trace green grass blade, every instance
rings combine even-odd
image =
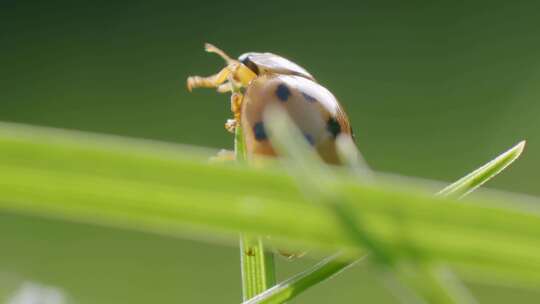
[[[275,274],[275,268],[273,254],[268,250],[266,250],[261,237],[248,235],[243,232],[240,237],[240,254],[242,285],[242,290],[243,300],[245,301],[265,291],[276,283]],[[241,127],[238,126],[235,130],[235,155],[238,162],[246,162],[246,149]]]
[[[494,177],[515,161],[520,156],[524,149],[526,142],[522,141],[510,149],[484,165],[441,190],[437,195],[447,196],[462,197],[473,191]]]
[[[292,250],[312,247],[313,252],[327,253],[342,250],[345,258],[353,259],[365,249],[351,240],[327,208],[310,202],[299,190],[294,179],[282,169],[270,168],[263,170],[228,164],[208,164],[207,157],[211,154],[204,151],[146,141],[137,141],[114,137],[90,135],[86,133],[61,131],[0,123],[0,211],[10,212],[111,226],[194,239],[236,243],[240,232],[272,236],[272,245]],[[435,263],[446,263],[462,277],[479,282],[512,284],[540,288],[540,213],[538,200],[509,195],[485,196],[479,195],[464,201],[431,196],[427,190],[404,178],[399,184],[383,180],[368,184],[359,183],[339,170],[324,168],[330,174],[324,177],[352,204],[352,214],[363,217],[367,232],[391,251],[393,259],[414,259],[419,256],[428,257]]]

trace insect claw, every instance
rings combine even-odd
[[[206,52],[212,52],[216,49],[218,49],[218,48],[214,46],[215,45],[209,43],[205,43],[204,46]]]

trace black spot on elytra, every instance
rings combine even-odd
[[[267,135],[265,130],[264,125],[262,122],[257,122],[253,127],[253,132],[256,140],[261,141],[262,141],[267,139]]]
[[[313,136],[309,135],[311,134],[305,133],[304,132],[304,136],[307,141],[308,141],[311,146],[315,146],[313,145],[315,144]]]
[[[327,130],[331,133],[334,138],[338,137],[337,136],[341,131],[341,127],[339,123],[335,118],[331,117],[327,122]]]
[[[276,90],[276,95],[280,100],[284,102],[287,101],[287,100],[291,94],[291,93],[288,87],[284,84],[279,84]]]
[[[317,100],[317,99],[310,95],[306,93],[302,92],[302,94],[306,101],[307,100],[309,102],[316,102]]]

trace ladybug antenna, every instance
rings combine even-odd
[[[237,61],[235,60],[234,60],[228,56],[225,52],[213,45],[209,43],[205,43],[205,50],[210,53],[214,53],[218,55],[224,59],[227,63],[227,64],[231,64]]]

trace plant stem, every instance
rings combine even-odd
[[[240,237],[240,253],[243,301],[248,300],[257,295],[265,291],[276,283],[275,274],[275,268],[273,254],[265,249],[263,242],[261,237],[242,234]],[[241,127],[237,125],[235,133],[235,140],[234,144],[236,160],[239,162],[246,162],[246,151]]]

